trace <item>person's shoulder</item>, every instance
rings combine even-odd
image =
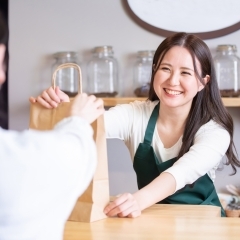
[[[140,101],[136,100],[136,101],[130,103],[131,106],[135,109],[139,109],[145,112],[152,112],[154,108],[159,102],[158,100],[156,101],[144,100],[146,101]]]
[[[201,134],[208,135],[213,135],[225,138],[227,139],[230,138],[230,135],[228,131],[222,126],[218,123],[213,120],[210,120],[210,121],[206,123],[198,129],[197,135],[203,135]]]
[[[210,130],[224,129],[222,126],[213,120],[211,120],[209,121],[203,125],[201,126],[200,130],[204,131],[209,130]]]

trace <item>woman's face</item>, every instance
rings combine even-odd
[[[190,109],[192,101],[197,92],[203,89],[203,85],[197,78],[194,71],[194,67],[191,55],[187,49],[179,46],[174,46],[166,53],[155,75],[153,85],[155,91],[162,104],[168,107],[179,107],[184,106]],[[201,73],[200,69],[200,63],[196,58],[196,63],[199,73]]]
[[[0,85],[4,83],[5,79],[5,67],[4,62],[5,52],[6,48],[5,50],[5,46],[4,44],[0,44]]]

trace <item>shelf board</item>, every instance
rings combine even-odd
[[[104,101],[104,106],[106,107],[110,107],[114,106],[118,104],[124,104],[132,102],[138,100],[138,101],[142,101],[146,100],[146,98],[132,97],[124,97],[116,98],[112,97],[114,98],[102,98]],[[240,98],[222,98],[222,100],[225,106],[228,107],[240,107]]]
[[[222,98],[222,100],[225,106],[228,107],[240,107],[240,98]]]
[[[104,106],[109,107],[114,106],[118,104],[125,104],[135,101],[143,101],[147,99],[145,98],[129,97],[121,97],[117,98],[111,97],[113,98],[102,98],[104,101]]]

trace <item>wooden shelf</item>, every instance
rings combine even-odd
[[[124,104],[132,102],[138,100],[138,101],[142,101],[146,100],[146,98],[130,97],[123,97],[119,98],[103,98],[105,107],[110,107],[114,106],[118,104]],[[223,102],[226,107],[240,107],[240,98],[222,98]]]
[[[138,101],[142,101],[146,100],[146,98],[142,98],[130,97],[114,98],[114,97],[112,98],[102,98],[104,101],[104,106],[106,107],[110,107],[114,106],[118,104],[125,104],[138,100]]]
[[[225,106],[228,107],[240,107],[240,98],[222,98],[222,100]]]

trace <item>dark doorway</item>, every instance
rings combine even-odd
[[[2,86],[0,90],[0,127],[7,129],[8,129],[8,59],[7,57],[6,79],[6,80],[4,84]],[[0,3],[0,10],[4,16],[6,20],[7,25],[8,23],[8,0],[1,0]],[[6,52],[6,53],[8,57],[8,43],[7,45]]]

